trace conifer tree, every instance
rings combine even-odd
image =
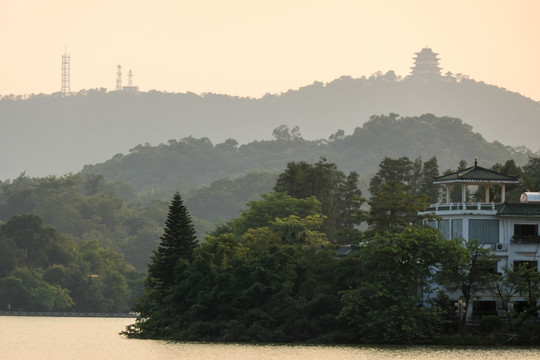
[[[145,292],[133,310],[139,313],[140,317],[135,324],[127,327],[124,334],[133,337],[162,338],[171,336],[170,332],[172,328],[172,318],[175,312],[171,308],[171,301],[170,296],[177,284],[175,282],[180,274],[175,274],[181,263],[191,262],[193,258],[193,252],[197,244],[196,234],[189,214],[182,201],[180,194],[176,192],[172,199],[167,217],[163,234],[160,238],[160,244],[158,249],[154,251],[148,269],[148,274],[145,284]]]
[[[172,199],[166,221],[163,235],[160,238],[161,241],[158,249],[154,251],[148,271],[148,281],[147,286],[157,286],[163,289],[169,288],[174,282],[174,270],[176,266],[181,259],[191,261],[193,257],[193,251],[197,245],[197,240],[196,235],[191,218],[185,206],[179,193],[177,192]]]

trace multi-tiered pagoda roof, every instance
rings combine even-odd
[[[414,58],[415,64],[412,68],[411,76],[415,78],[426,79],[435,78],[441,76],[441,67],[439,67],[439,61],[438,54],[433,52],[430,48],[424,48],[419,52],[415,53],[416,57]]]

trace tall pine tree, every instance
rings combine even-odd
[[[134,325],[128,326],[124,334],[132,337],[155,338],[162,338],[171,336],[172,323],[174,313],[171,312],[171,294],[175,288],[175,281],[178,277],[175,271],[181,262],[190,262],[193,258],[193,252],[197,244],[196,234],[189,214],[182,201],[180,194],[176,192],[171,202],[159,248],[153,252],[148,269],[148,274],[145,283],[145,292],[133,310],[139,313],[140,317]]]
[[[148,277],[150,284],[155,283],[160,287],[166,289],[174,284],[174,270],[180,259],[191,261],[193,256],[193,251],[197,245],[197,240],[195,231],[189,214],[182,201],[180,194],[177,192],[174,196],[170,205],[168,214],[163,234],[160,238],[161,242],[159,247],[153,254],[148,270]]]

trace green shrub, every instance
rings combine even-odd
[[[501,328],[502,323],[501,318],[495,315],[486,315],[488,316],[483,316],[480,321],[480,328],[482,332],[487,333],[492,332]]]

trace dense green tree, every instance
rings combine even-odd
[[[10,239],[17,248],[16,255],[16,262],[18,266],[26,266],[32,268],[38,267],[42,268],[51,263],[60,264],[66,264],[73,260],[75,256],[75,245],[71,239],[63,235],[57,233],[55,229],[51,227],[43,227],[42,220],[39,216],[32,214],[16,215],[0,227],[0,237],[6,239]]]
[[[540,191],[540,157],[532,157],[530,156],[527,164],[523,166],[523,170],[524,174],[523,177],[523,183],[526,191]]]
[[[32,212],[35,205],[31,197],[32,191],[34,185],[32,180],[23,173],[21,175],[12,181],[9,180],[0,182],[0,195],[2,200],[0,208],[0,215],[3,220],[8,220],[12,215]]]
[[[277,218],[269,222],[268,226],[248,230],[242,237],[242,241],[250,248],[259,250],[268,247],[269,244],[315,246],[328,246],[329,244],[325,234],[318,231],[323,223],[323,217],[319,214],[314,215],[309,215],[303,218],[293,215],[286,218]]]
[[[179,193],[177,191],[174,195],[170,205],[163,234],[160,238],[160,244],[158,249],[154,251],[148,271],[148,280],[153,284],[166,289],[173,285],[174,270],[179,260],[185,260],[190,261],[193,256],[193,251],[197,245],[197,239],[191,218],[185,206]]]
[[[130,296],[130,291],[127,280],[124,275],[117,270],[111,270],[104,274],[103,275],[103,288],[102,293],[105,298],[110,299],[110,312],[121,312],[129,306]]]
[[[6,276],[9,273],[16,267],[18,263],[18,259],[17,254],[18,250],[16,244],[10,237],[0,236],[0,247],[2,250],[0,253],[0,277]]]
[[[529,263],[525,262],[517,265],[514,265],[513,270],[510,274],[511,279],[516,286],[517,291],[520,295],[525,297],[526,306],[524,307],[519,315],[520,325],[527,320],[534,319],[538,317],[540,311],[540,307],[539,303],[540,299],[540,274],[535,266],[536,262]]]
[[[383,184],[410,185],[410,192],[417,194],[427,194],[433,203],[438,202],[438,188],[433,183],[433,178],[439,176],[438,163],[436,157],[432,157],[427,161],[422,164],[421,157],[411,161],[408,157],[404,156],[396,159],[386,157],[380,162],[378,172],[372,178],[369,185],[369,189],[372,199],[381,191]]]
[[[393,181],[391,182],[382,184],[369,202],[370,208],[367,221],[370,226],[370,232],[383,232],[387,231],[396,232],[405,229],[411,224],[419,224],[422,219],[431,217],[428,215],[419,215],[418,213],[425,210],[429,204],[429,196],[425,194],[415,194],[411,192],[412,185],[401,185]]]
[[[338,178],[344,178],[344,173],[339,173],[335,164],[327,163],[325,159],[321,159],[316,164],[312,164],[305,162],[291,162],[287,164],[287,168],[279,175],[273,190],[279,192],[284,192],[293,197],[298,198],[306,198],[310,196],[316,196],[322,202],[323,200],[330,202],[330,197],[333,185],[338,182]]]
[[[357,217],[347,216],[347,211],[353,211],[353,208],[359,208],[362,202],[361,193],[357,187],[358,177],[356,173],[352,173],[347,177],[342,171],[338,170],[336,164],[326,162],[326,159],[322,158],[316,163],[312,164],[304,162],[291,162],[287,164],[287,168],[278,176],[274,190],[280,192],[284,192],[293,197],[301,199],[311,196],[315,196],[321,203],[322,212],[325,217],[322,230],[332,242],[337,239],[337,230],[345,227],[345,218],[347,218],[347,229],[353,228],[357,220]]]
[[[438,271],[446,266],[447,261],[456,250],[456,244],[445,240],[433,229],[408,226],[406,230],[398,233],[378,233],[365,241],[358,254],[362,270],[358,284],[353,288],[341,292],[342,309],[340,317],[345,319],[356,329],[358,341],[372,343],[416,343],[430,341],[439,334],[441,321],[440,309],[433,306],[423,306]]]
[[[298,216],[303,218],[312,215],[316,215],[321,213],[321,203],[313,196],[305,198],[295,198],[284,193],[270,193],[261,195],[262,199],[257,201],[251,201],[247,203],[248,208],[240,214],[238,218],[232,220],[230,224],[230,231],[234,232],[236,235],[240,236],[247,232],[249,228],[254,229],[266,226],[272,221],[278,218],[286,218],[292,215]]]
[[[72,311],[121,312],[127,311],[133,303],[132,290],[140,280],[132,267],[125,263],[121,255],[110,249],[104,249],[97,241],[86,240],[76,243],[67,235],[58,233],[53,227],[44,226],[40,217],[33,214],[16,215],[0,227],[0,244],[4,245],[0,261],[0,302],[9,303],[13,309],[29,311]]]
[[[439,185],[433,184],[434,178],[439,176],[439,170],[437,158],[434,156],[422,164],[422,171],[420,177],[420,184],[418,192],[423,193],[428,195],[431,203],[436,203],[439,201],[440,193],[440,189]]]
[[[73,300],[70,296],[68,290],[57,285],[51,284],[43,280],[41,271],[37,269],[30,269],[26,267],[19,267],[11,272],[8,276],[0,279],[0,304],[7,305],[13,310],[52,311],[60,311],[69,310],[74,304]]]
[[[119,312],[125,311],[131,307],[140,291],[141,284],[143,280],[142,275],[134,271],[133,267],[125,262],[122,255],[111,249],[104,249],[96,240],[86,240],[78,243],[79,260],[72,279],[72,286],[76,288],[76,291],[79,295],[76,307],[82,302],[84,306],[94,311]],[[86,282],[79,277],[81,276],[86,277]]]
[[[396,231],[410,223],[418,223],[425,216],[418,216],[418,212],[424,211],[430,202],[438,202],[438,190],[432,185],[433,177],[438,175],[437,159],[434,157],[424,163],[418,157],[414,162],[405,156],[397,159],[384,158],[379,165],[379,170],[371,180],[369,187],[371,197],[368,203],[370,207],[367,222],[371,226],[370,231],[380,232],[387,231]]]
[[[380,193],[384,184],[389,184],[391,183],[402,186],[411,184],[413,181],[413,162],[407,157],[405,156],[397,159],[393,159],[386,157],[380,162],[378,171],[374,177],[373,176],[370,182],[369,189],[372,198],[376,196],[376,194]],[[413,190],[412,186],[410,190]]]
[[[362,191],[358,189],[359,175],[354,171],[348,174],[344,183],[340,184],[339,190],[338,207],[340,210],[336,223],[338,228],[342,230],[353,230],[359,223],[359,218],[362,218],[361,210],[362,206],[366,201],[362,196]]]

